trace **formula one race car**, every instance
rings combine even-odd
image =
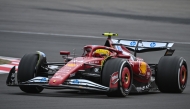
[[[15,67],[12,68],[7,78],[6,84],[9,86],[18,86],[23,92],[30,93],[40,93],[44,88],[49,89],[72,89],[96,91],[101,91],[105,92],[109,96],[117,96],[124,97],[130,93],[137,92],[143,92],[156,91],[158,90],[164,93],[181,93],[185,89],[187,81],[188,75],[188,71],[186,62],[184,58],[176,56],[172,56],[175,50],[170,48],[175,44],[171,42],[148,41],[138,40],[114,39],[110,37],[118,35],[114,33],[104,33],[103,35],[108,37],[106,41],[104,46],[100,45],[88,45],[84,46],[84,52],[81,57],[69,57],[70,53],[69,51],[60,51],[60,55],[63,55],[63,62],[57,62],[51,63],[46,61],[46,56],[43,52],[37,51],[37,53],[31,54],[25,54],[22,58],[18,66],[17,79],[15,77]],[[166,50],[164,56],[159,60],[158,64],[149,64],[144,62],[142,58],[136,57],[136,53],[140,53],[154,51],[158,51],[161,50]],[[60,67],[50,67],[50,65],[55,65]],[[134,51],[134,55],[129,52]]]

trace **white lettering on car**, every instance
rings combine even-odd
[[[118,79],[118,74],[113,76],[112,77],[112,81],[116,79]]]

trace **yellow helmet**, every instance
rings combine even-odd
[[[97,57],[100,56],[109,56],[110,55],[110,51],[105,49],[98,49],[94,51],[93,56]]]

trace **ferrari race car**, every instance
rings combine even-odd
[[[187,63],[183,57],[172,56],[175,50],[171,48],[174,43],[170,42],[149,41],[139,40],[116,39],[112,39],[112,36],[118,36],[114,33],[104,33],[103,35],[108,37],[106,41],[104,46],[100,45],[88,45],[84,46],[84,53],[79,57],[69,57],[71,52],[67,51],[60,51],[60,53],[63,57],[63,62],[46,62],[46,55],[42,52],[38,51],[32,54],[25,54],[22,58],[19,64],[17,74],[17,78],[15,72],[15,67],[12,68],[7,78],[6,84],[9,86],[18,86],[23,92],[30,93],[40,93],[44,89],[75,89],[79,90],[100,91],[104,92],[109,96],[117,96],[124,97],[131,93],[137,93],[153,91],[159,91],[165,93],[182,93],[186,86],[188,75]],[[145,62],[142,58],[136,57],[136,53],[140,53],[154,51],[158,51],[160,50],[166,50],[164,56],[160,58],[159,62],[156,64],[150,64]],[[60,67],[51,67],[51,65],[55,65]],[[135,53],[131,55],[131,51]]]

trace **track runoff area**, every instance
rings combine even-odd
[[[9,73],[10,69],[15,66],[17,71],[20,60],[19,58],[14,58],[10,57],[0,56],[1,61],[2,60],[5,60],[10,61],[8,63],[4,64],[0,64],[0,74]]]

